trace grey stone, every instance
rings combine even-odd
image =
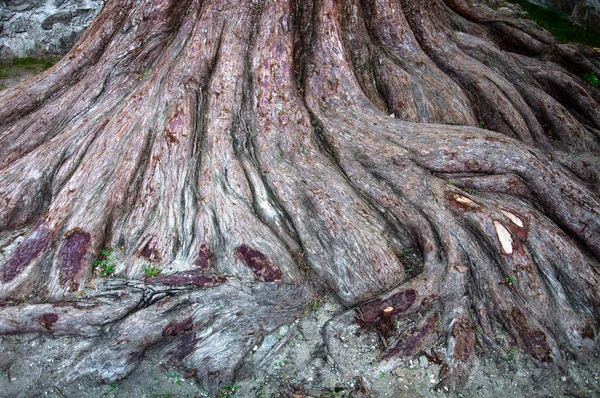
[[[63,55],[70,49],[103,6],[104,0],[0,0],[0,21],[2,28],[0,32],[0,61],[6,61],[16,57],[41,57]]]
[[[41,24],[43,28],[48,30],[52,29],[54,24],[59,23],[63,23],[65,24],[72,20],[72,14],[69,10],[64,12],[61,12],[53,14],[44,19]]]
[[[278,332],[281,337],[284,337],[289,331],[289,326],[285,325],[284,325],[280,327]]]
[[[420,356],[419,359],[419,366],[422,368],[427,369],[429,365],[428,359],[424,356]]]
[[[12,22],[11,26],[14,33],[23,33],[27,32],[28,24],[26,19],[22,17],[18,17]]]

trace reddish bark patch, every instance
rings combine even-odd
[[[277,267],[273,265],[265,255],[258,251],[253,249],[246,245],[241,245],[235,249],[235,256],[241,260],[247,267],[251,269],[258,278],[263,281],[267,282],[282,281],[282,272]]]
[[[226,281],[226,278],[220,276],[214,277],[202,276],[199,272],[191,271],[186,272],[176,273],[165,275],[163,275],[151,278],[146,278],[143,283],[150,284],[160,284],[173,286],[186,285],[194,285],[204,287],[211,287]]]
[[[60,264],[60,281],[61,285],[73,280],[81,269],[83,261],[87,252],[90,241],[90,234],[79,230],[73,230],[66,235],[66,240],[59,254]]]
[[[163,337],[172,336],[176,336],[182,333],[187,332],[192,330],[194,325],[191,317],[189,317],[180,321],[174,320],[169,323],[163,330],[162,335]]]
[[[211,260],[214,255],[212,251],[210,249],[207,243],[203,243],[200,249],[200,251],[197,258],[194,264],[202,270],[207,270],[210,266]]]
[[[39,322],[47,329],[49,329],[53,324],[57,322],[59,318],[57,314],[53,313],[46,313],[48,314],[44,314],[39,317]]]
[[[4,283],[10,282],[16,278],[27,266],[30,262],[40,255],[49,245],[50,241],[50,232],[44,225],[39,225],[15,250],[13,254],[9,258],[2,266],[0,269],[0,280]]]
[[[194,333],[188,333],[181,336],[181,343],[172,356],[174,360],[178,361],[182,361],[191,354],[196,351],[196,347],[199,340]]]
[[[413,355],[420,351],[424,347],[428,340],[428,338],[434,330],[437,317],[433,316],[429,316],[417,326],[412,327],[402,334],[395,345],[384,353],[381,357],[382,360],[397,356],[402,357],[408,357]]]
[[[398,292],[385,300],[378,299],[364,304],[356,308],[356,323],[362,327],[366,327],[377,324],[383,319],[383,310],[391,308],[386,315],[393,317],[407,310],[416,300],[416,291],[412,289]]]
[[[512,236],[518,238],[513,240],[513,246],[514,250],[518,252],[519,254],[524,255],[525,253],[525,248],[524,243],[526,242],[529,230],[528,226],[525,224],[523,228],[520,227],[511,223],[504,226],[510,231]]]
[[[524,344],[524,349],[534,358],[542,362],[552,362],[551,356],[551,350],[546,340],[546,335],[540,330],[534,329],[536,330],[524,330],[519,332],[520,336],[523,340]]]
[[[476,211],[481,207],[475,203],[465,196],[450,192],[446,192],[445,197],[449,204],[456,209],[462,212],[469,211]]]
[[[180,116],[182,115],[178,115],[170,121],[168,129],[169,132],[174,133],[178,131],[184,125],[183,118]]]
[[[526,318],[519,309],[515,308],[511,311],[511,322],[516,329],[522,342],[523,349],[527,352],[534,358],[542,362],[552,362],[551,354],[552,352],[547,342],[545,333],[541,330],[532,328],[527,325]]]
[[[141,255],[151,261],[156,261],[160,259],[159,253],[158,250],[158,240],[154,235],[145,246],[141,252]]]
[[[474,352],[475,346],[475,335],[476,327],[473,322],[463,319],[455,325],[452,330],[452,335],[455,339],[455,343],[453,356],[457,359],[463,362],[468,362]]]

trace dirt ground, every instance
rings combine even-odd
[[[373,361],[376,356],[377,342],[371,338],[352,340],[352,347],[348,347],[355,357],[354,367],[365,370],[359,376],[345,374],[331,365],[324,345],[322,332],[324,324],[342,308],[331,297],[315,301],[314,307],[293,323],[282,327],[265,337],[261,345],[254,348],[238,371],[235,384],[221,387],[220,397],[420,397],[600,397],[600,352],[581,353],[577,359],[569,358],[562,369],[539,368],[526,354],[507,345],[494,349],[480,350],[466,385],[459,389],[443,387],[436,391],[440,365],[429,364],[424,355],[388,372],[378,370]],[[116,384],[99,385],[93,380],[81,380],[69,384],[55,376],[69,360],[73,345],[90,344],[78,342],[70,338],[36,334],[16,336],[0,337],[0,397],[117,397],[121,398],[138,397],[204,397],[208,396],[192,377],[176,367],[163,354],[168,347],[155,347],[146,354],[141,366],[125,379]],[[357,334],[353,329],[347,332]]]

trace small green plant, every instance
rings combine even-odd
[[[487,129],[486,126],[487,125],[483,122],[480,122],[479,124],[479,128],[482,129]]]
[[[597,75],[593,72],[589,72],[589,73],[584,74],[583,78],[590,84],[592,85],[596,85],[600,84],[600,80]]]
[[[151,69],[150,68],[146,68],[142,76],[141,75],[141,80],[142,80],[146,79],[149,74]]]
[[[224,386],[220,389],[218,397],[221,398],[230,397],[234,395],[240,388],[240,386],[238,385],[226,385],[228,386]]]
[[[171,392],[165,391],[166,392],[158,393],[152,393],[150,396],[153,398],[173,398],[173,394]]]
[[[162,272],[160,268],[152,266],[148,266],[147,264],[143,264],[142,267],[143,270],[145,274],[145,276],[150,278],[155,277],[161,274],[161,272]]]
[[[93,267],[97,270],[99,275],[103,277],[108,277],[112,275],[115,271],[116,266],[114,262],[113,253],[112,247],[111,249],[103,249],[99,250],[99,255],[93,263]]]
[[[324,299],[320,297],[319,297],[312,299],[311,305],[310,307],[312,311],[316,311],[319,306],[323,303],[324,303]]]
[[[515,288],[514,286],[515,280],[516,279],[512,276],[507,276],[499,283],[512,289],[513,291]]]
[[[385,377],[386,373],[382,370],[381,369],[377,377],[379,379],[383,379],[381,378]]]
[[[166,372],[165,376],[168,378],[172,378],[174,383],[180,386],[183,384],[184,379],[181,377],[175,372]]]
[[[119,390],[119,384],[110,384],[109,387],[109,389],[102,394],[102,396],[106,396]]]
[[[515,350],[513,349],[511,349],[507,355],[507,362],[512,363],[514,361],[515,357]]]
[[[274,367],[275,369],[279,369],[283,367],[284,365],[285,367],[286,362],[284,361],[280,361],[276,362]]]

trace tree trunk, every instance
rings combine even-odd
[[[184,369],[197,369],[196,378],[213,393],[233,380],[239,362],[265,334],[303,314],[314,296],[328,291],[347,308],[324,327],[329,357],[349,376],[355,372],[339,339],[339,331],[353,327],[361,334],[378,334],[382,345],[374,371],[393,367],[445,337],[443,381],[463,380],[474,357],[474,337],[493,346],[495,328],[503,329],[539,363],[559,367],[566,353],[593,347],[600,321],[600,106],[600,91],[581,78],[586,72],[600,74],[599,53],[580,45],[562,45],[530,21],[508,18],[481,4],[461,0],[316,0],[312,1],[174,0],[148,1],[110,0],[70,53],[49,71],[0,94],[0,245],[4,258],[0,270],[0,334],[45,333],[74,336],[91,344],[77,346],[73,368],[59,370],[66,381],[89,376],[108,383],[124,377],[140,363],[146,350],[167,341],[179,344],[173,356]]]

